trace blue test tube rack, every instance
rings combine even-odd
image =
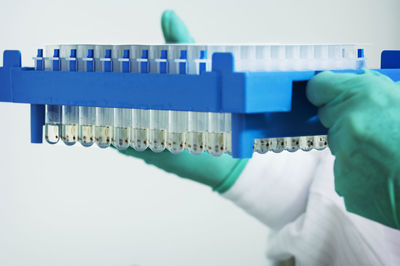
[[[241,72],[235,72],[233,55],[229,53],[213,53],[212,58],[212,72],[203,72],[199,75],[159,74],[146,73],[86,72],[35,71],[33,67],[21,67],[21,55],[20,51],[6,50],[3,55],[3,65],[0,69],[0,101],[31,104],[31,143],[42,143],[45,112],[44,105],[63,105],[141,109],[210,112],[232,113],[232,156],[236,158],[248,158],[252,156],[254,140],[264,138],[327,135],[327,129],[320,124],[317,115],[317,109],[306,99],[305,90],[307,81],[320,71]],[[400,51],[383,51],[381,57],[381,67],[378,71],[396,81],[400,81]],[[39,66],[44,65],[38,57]],[[147,58],[145,53],[141,58]]]

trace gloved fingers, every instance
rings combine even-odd
[[[334,99],[349,88],[343,84],[353,79],[358,76],[357,74],[347,73],[334,73],[330,71],[326,71],[316,75],[308,82],[306,90],[306,94],[309,101],[316,106],[319,107],[326,104]]]
[[[362,104],[365,102],[359,97],[361,97],[357,91],[353,91],[349,90],[351,91],[341,93],[341,94],[326,104],[320,107],[318,111],[318,116],[321,122],[325,127],[330,128],[340,119],[348,116],[355,112],[357,112],[360,108],[360,103]]]
[[[173,10],[167,10],[163,12],[161,20],[161,25],[164,37],[166,43],[194,43],[194,39],[191,36],[189,31],[184,23],[176,14]]]

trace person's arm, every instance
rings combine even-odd
[[[174,174],[200,183],[210,187],[232,201],[265,224],[273,228],[280,228],[297,217],[300,213],[304,212],[307,200],[308,189],[312,180],[312,172],[318,161],[318,153],[284,153],[278,154],[272,153],[264,155],[256,155],[250,160],[233,159],[229,154],[216,157],[206,153],[199,155],[192,155],[185,151],[176,155],[169,152],[155,153],[149,150],[138,152],[130,148],[120,153],[143,160],[147,163]],[[190,42],[194,41],[182,20],[172,11],[164,11],[161,23],[164,37],[167,42]]]
[[[328,140],[332,154],[336,157],[334,171],[336,192],[344,198],[347,210],[354,213],[400,230],[400,154],[399,150],[400,142],[400,85],[389,78],[374,71],[366,70],[361,74],[336,74],[332,72],[324,72],[317,75],[308,83],[307,92],[308,99],[319,108],[318,114],[322,124],[329,129]]]

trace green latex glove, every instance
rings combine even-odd
[[[190,179],[209,186],[221,193],[227,191],[235,182],[240,175],[246,164],[247,160],[234,159],[230,156],[225,154],[219,157],[215,157],[207,153],[199,155],[192,155],[186,151],[176,155],[166,151],[159,153],[155,153],[149,150],[142,152],[138,152],[130,148],[120,153],[130,156],[142,159],[147,163],[153,165],[170,173],[172,173],[184,178]],[[163,13],[161,23],[164,36],[167,43],[192,43],[194,41],[182,20],[172,11],[168,10]]]
[[[336,192],[344,198],[346,209],[351,212],[373,220],[394,228],[400,229],[400,150],[400,84],[394,82],[389,78],[375,71],[365,70],[363,74],[337,74],[330,72],[324,72],[317,75],[307,84],[307,96],[310,101],[319,108],[318,114],[322,124],[329,129],[328,137],[330,150],[335,157],[334,175]]]

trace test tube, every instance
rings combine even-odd
[[[185,143],[185,133],[187,129],[188,116],[188,112],[182,111],[169,111],[168,127],[167,140],[168,149],[170,152],[175,154],[183,151]],[[187,49],[182,49],[180,52],[180,57],[177,59],[175,59],[176,67],[177,74],[186,75],[188,71]]]
[[[266,145],[267,142],[265,141],[268,139],[255,139],[254,146],[254,151],[256,151],[258,153],[263,154],[269,151],[268,150],[268,149]]]
[[[300,138],[300,149],[304,151],[309,151],[313,149],[314,147],[314,137],[312,136],[304,136]]]
[[[133,109],[132,112],[133,121],[131,134],[131,147],[138,151],[142,151],[146,150],[149,145],[148,134],[150,126],[150,114],[149,110],[139,109]],[[136,46],[131,46],[131,53],[132,57],[136,57],[137,66],[131,64],[131,67],[135,67],[133,69],[134,72],[142,73],[140,72],[148,73],[149,69],[149,63],[148,58],[142,58],[147,60],[142,61],[141,55],[135,53],[142,53],[140,47]],[[144,63],[142,66],[143,61]]]
[[[76,143],[78,136],[79,112],[79,107],[75,106],[63,105],[62,108],[62,132],[61,134],[63,142],[67,145],[73,145]],[[78,64],[77,65],[76,49],[70,49],[70,57],[66,59],[67,63],[67,71],[72,72],[76,72]]]
[[[288,138],[284,138],[285,144],[285,150],[290,151],[288,152],[293,152],[297,151],[300,147],[300,138],[298,137],[286,137]]]
[[[96,120],[95,135],[95,139],[97,144],[100,148],[104,148],[109,147],[112,142],[114,142],[114,132],[113,128],[114,122],[114,109],[112,108],[96,107]],[[104,52],[104,57],[100,59],[101,65],[101,72],[113,72],[113,62],[111,56],[111,49],[106,49]]]
[[[327,141],[327,137],[326,135],[323,135],[319,136],[314,136],[314,148],[317,150],[323,150],[327,147],[328,143]]]
[[[228,154],[232,154],[232,135],[231,122],[231,118],[232,114],[230,113],[226,113],[225,116],[225,123],[224,140],[224,144],[225,152]]]
[[[60,137],[61,129],[61,106],[55,105],[45,105],[45,137],[46,141],[50,144],[55,144],[59,141]],[[48,68],[42,65],[38,64],[41,60],[36,60],[36,68],[42,67],[43,68],[48,69],[52,71],[61,71],[61,63],[59,55],[59,49],[54,49],[53,53],[53,57],[49,58],[50,67]],[[43,57],[43,50],[38,50],[37,58]]]
[[[272,138],[270,144],[270,150],[276,153],[278,153],[282,152],[285,148],[285,139],[283,138]]]
[[[124,108],[114,108],[114,146],[120,150],[126,150],[130,145],[130,137],[131,133],[130,133],[132,125],[132,110]],[[130,52],[128,48],[123,51],[123,56],[119,59],[121,72],[125,73],[129,73],[131,71]]]
[[[167,143],[166,136],[166,132],[168,120],[168,111],[156,110],[149,110],[150,116],[150,130],[149,135],[150,149],[154,152],[162,152],[165,148]],[[155,60],[156,67],[152,69],[156,72],[161,74],[165,74],[169,73],[169,69],[168,50],[162,49],[160,52],[160,57]],[[145,54],[142,54],[142,58],[146,56]]]
[[[208,113],[204,112],[188,112],[188,131],[186,134],[185,147],[191,154],[195,155],[199,155],[205,150],[206,142],[205,142],[208,123]],[[196,73],[201,74],[206,71],[207,55],[206,50],[201,50],[199,59],[195,60],[196,62]]]
[[[215,156],[219,156],[223,154],[225,149],[224,145],[225,143],[224,137],[225,127],[225,114],[223,113],[209,113],[208,127],[207,138],[206,136],[207,144],[207,152]]]
[[[79,109],[79,135],[78,140],[84,147],[88,147],[92,146],[95,140],[95,134],[96,112],[96,107],[80,106]],[[85,72],[95,72],[94,49],[87,49],[87,57],[83,59],[83,67]]]

